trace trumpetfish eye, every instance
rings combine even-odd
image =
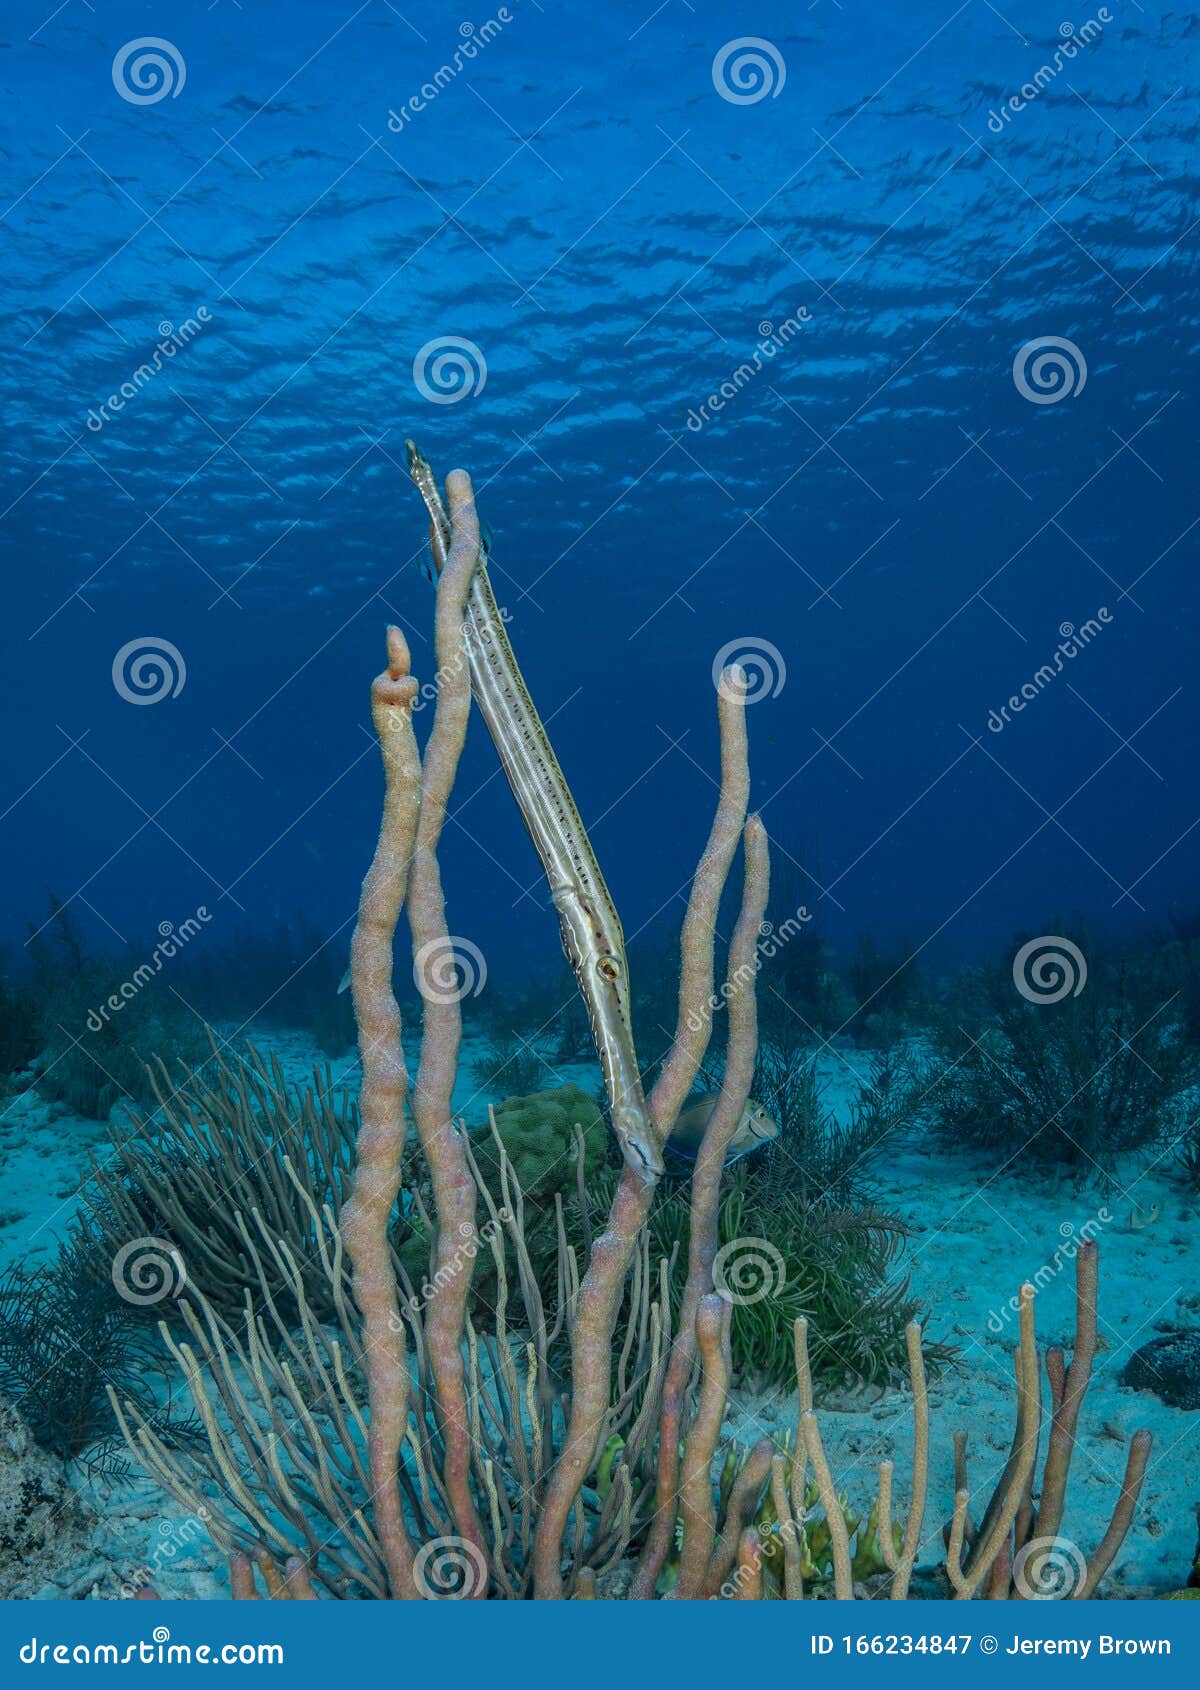
[[[613,982],[619,978],[619,967],[613,958],[606,956],[598,960],[597,967],[598,971],[606,980]]]

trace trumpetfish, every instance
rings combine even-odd
[[[615,1136],[628,1165],[650,1176],[664,1172],[662,1149],[647,1108],[632,1032],[628,969],[621,923],[576,805],[519,668],[487,572],[483,546],[467,599],[464,634],[473,693],[547,878],[559,922],[563,948],[584,1000],[604,1079]],[[429,513],[431,550],[435,570],[440,574],[450,550],[451,524],[431,466],[411,440],[406,442],[409,471]]]

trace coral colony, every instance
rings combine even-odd
[[[134,1123],[88,1229],[98,1251],[132,1232],[169,1232],[188,1258],[189,1286],[163,1336],[188,1386],[203,1436],[181,1437],[137,1397],[112,1391],[112,1409],[134,1455],[229,1557],[234,1596],[286,1598],[573,1598],[1032,1597],[1070,1579],[1074,1597],[1096,1594],[1131,1526],[1150,1450],[1149,1432],[1133,1433],[1106,1530],[1083,1551],[1063,1536],[1069,1473],[1097,1346],[1098,1244],[1079,1239],[1074,1348],[1036,1349],[1033,1285],[1021,1288],[1014,1307],[1015,1432],[999,1473],[957,1437],[952,1515],[931,1519],[929,1367],[943,1363],[909,1317],[888,1371],[908,1384],[899,1426],[912,1443],[912,1478],[902,1499],[884,1459],[869,1497],[838,1491],[813,1397],[822,1334],[800,1314],[786,1333],[795,1409],[790,1426],[745,1446],[722,1441],[735,1363],[744,1261],[730,1265],[726,1199],[748,1203],[744,1168],[775,1153],[776,1120],[750,1097],[759,1051],[756,950],[769,902],[769,848],[762,820],[750,813],[744,671],[729,666],[718,684],[719,802],[693,880],[680,936],[676,1034],[648,1088],[634,1046],[629,972],[620,920],[495,606],[469,476],[453,471],[442,496],[427,462],[410,447],[411,470],[429,511],[436,568],[436,706],[422,757],[412,726],[418,690],[403,632],[393,626],[370,700],[385,772],[382,826],[361,896],[349,967],[362,1070],[357,1122],[331,1107],[320,1087],[296,1100],[269,1059],[222,1060],[163,1100],[166,1124]],[[451,1110],[463,1031],[437,852],[474,699],[483,716],[544,869],[605,1082],[606,1111],[576,1088],[514,1098],[469,1133]],[[410,1077],[393,981],[395,932],[406,911],[423,1011],[419,1061]],[[717,909],[741,846],[741,898],[723,988],[714,985]],[[709,1067],[715,1005],[725,1003],[726,1034],[718,1084]],[[182,1184],[168,1192],[162,1171],[183,1151]],[[620,1166],[605,1167],[610,1128]]]

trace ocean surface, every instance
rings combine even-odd
[[[346,933],[376,825],[379,779],[366,702],[389,619],[404,625],[422,678],[432,673],[424,514],[405,471],[403,440],[473,474],[511,635],[631,935],[676,918],[712,804],[717,654],[748,655],[762,695],[750,714],[755,804],[835,945],[868,931],[940,967],[1074,915],[1096,928],[1141,929],[1194,902],[1196,829],[1195,556],[1196,133],[1200,24],[1182,7],[1127,3],[1069,15],[1044,3],[762,6],[526,3],[471,15],[441,4],[68,4],[5,8],[0,536],[4,556],[3,933],[18,945],[55,895],[97,947],[129,940],[208,908],[211,937],[305,915],[324,934]],[[454,920],[478,945],[532,967],[558,951],[536,861],[476,720],[442,855]]]

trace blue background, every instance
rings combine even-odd
[[[1195,896],[1196,395],[1187,371],[1197,323],[1195,157],[1200,24],[1183,7],[1114,3],[1100,35],[995,134],[992,115],[1100,8],[981,0],[796,6],[514,2],[505,25],[397,134],[387,121],[496,12],[428,4],[42,4],[5,7],[2,516],[6,932],[19,936],[53,887],[96,939],[129,938],[207,904],[228,928],[306,911],[328,932],[350,920],[377,819],[379,782],[366,705],[389,618],[403,622],[427,677],[432,596],[419,568],[425,523],[402,461],[410,432],[441,470],[473,471],[515,643],[632,935],[660,916],[672,924],[712,808],[713,661],[729,640],[775,648],[787,678],[751,712],[756,804],[839,943],[868,928],[937,960],[970,955],[1060,911],[1103,925],[1152,923]],[[476,722],[443,853],[453,927],[518,959],[557,952],[535,859]],[[136,709],[113,689],[112,657],[130,639],[169,639],[187,663],[179,696]],[[1012,373],[1018,349],[1043,335],[1070,338],[1087,364],[1086,384],[1050,405],[1023,398]],[[186,70],[173,95],[141,106],[120,97],[111,62],[142,35],[169,39]],[[481,392],[434,404],[413,380],[420,349],[446,335],[473,341],[487,368]],[[987,717],[1103,604],[1112,625],[1012,726],[989,735]],[[767,98],[733,104],[714,87],[713,58],[739,36],[767,37],[783,68]],[[202,305],[212,320],[118,416],[89,430],[87,414]],[[752,353],[762,330],[805,310],[802,331],[703,428],[687,416]]]
[[[612,1683],[614,1673],[631,1686],[660,1683],[663,1672],[703,1671],[707,1679],[744,1677],[748,1652],[767,1663],[763,1670],[793,1684],[815,1674],[840,1683],[998,1683],[1052,1681],[1083,1673],[1089,1682],[1194,1683],[1196,1655],[1196,1610],[1185,1604],[1043,1603],[958,1605],[907,1603],[763,1605],[740,1609],[731,1604],[623,1605],[617,1630],[607,1607],[542,1605],[535,1616],[540,1647],[561,1650],[561,1670],[579,1690]],[[282,1643],[283,1665],[226,1667],[222,1670],[287,1685],[326,1685],[351,1662],[358,1673],[393,1673],[400,1646],[406,1672],[447,1673],[447,1629],[452,1627],[453,1665],[486,1663],[487,1681],[503,1686],[528,1683],[530,1610],[518,1604],[464,1604],[450,1615],[425,1605],[356,1604],[350,1654],[343,1609],[307,1604],[211,1604],[135,1603],[94,1605],[0,1604],[0,1647],[17,1683],[73,1673],[187,1674],[187,1668],[17,1665],[18,1650],[27,1644],[141,1643],[163,1625],[172,1644]],[[1096,1644],[1087,1659],[1006,1654],[1014,1638],[1098,1637],[1103,1632],[1115,1637],[1164,1638],[1171,1644],[1170,1656],[1098,1656]],[[842,1636],[971,1635],[967,1654],[844,1655]],[[834,1639],[834,1653],[813,1655],[809,1639],[814,1632]],[[979,1640],[987,1634],[999,1644],[995,1655],[982,1655]]]

